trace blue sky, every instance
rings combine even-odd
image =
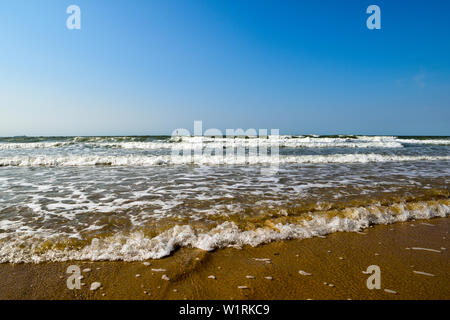
[[[130,0],[41,0],[1,0],[0,5],[0,136],[25,135],[123,135],[168,134],[180,127],[192,130],[194,120],[203,120],[203,128],[278,128],[284,134],[303,133],[332,134],[336,133],[414,135],[449,135],[450,103],[450,1],[357,1],[171,0],[146,1]],[[76,3],[81,9],[81,30],[67,30],[66,25],[66,7]],[[381,30],[368,30],[366,26],[366,7],[376,3],[381,9]]]

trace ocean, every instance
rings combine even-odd
[[[192,247],[208,250],[229,247],[255,246],[273,241],[308,238],[338,232],[360,232],[373,225],[449,216],[450,137],[350,136],[285,135],[278,138],[276,170],[269,174],[261,169],[273,167],[273,156],[260,156],[252,151],[273,147],[271,139],[252,137],[233,138],[144,136],[128,137],[28,137],[0,138],[0,263],[40,262],[78,260],[113,260],[138,261],[166,257],[179,247]],[[173,149],[201,151],[185,161],[173,156]],[[226,157],[225,146],[245,151],[235,156]]]

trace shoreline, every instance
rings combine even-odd
[[[275,242],[255,247],[247,246],[241,249],[228,248],[207,252],[199,249],[181,248],[168,257],[144,262],[107,261],[103,262],[77,261],[34,264],[0,264],[0,299],[124,299],[139,300],[148,299],[189,300],[204,299],[221,300],[248,299],[275,300],[292,299],[296,300],[313,299],[450,299],[449,240],[450,218],[437,218],[429,220],[420,220],[389,225],[378,225],[358,233],[337,232],[327,236],[300,240],[290,240]],[[89,268],[90,272],[82,272],[81,289],[69,290],[66,284],[68,276],[66,269],[72,265],[77,265],[82,270]],[[381,290],[368,290],[366,280],[371,275],[362,273],[371,265],[379,265],[381,272]],[[93,282],[101,282],[101,288],[91,292],[90,287]],[[162,279],[164,274],[169,280]]]

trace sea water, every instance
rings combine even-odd
[[[0,262],[32,262],[82,260],[117,260],[134,261],[167,256],[180,245],[208,250],[230,246],[256,245],[278,240],[307,238],[342,231],[359,231],[371,225],[437,217],[447,217],[450,213],[449,187],[450,167],[450,137],[336,136],[279,136],[278,170],[271,175],[263,174],[261,169],[271,165],[272,158],[248,154],[251,148],[270,147],[270,141],[262,138],[239,137],[235,138],[142,136],[136,137],[32,137],[0,138]],[[206,153],[185,162],[177,161],[172,154],[173,148],[220,150],[225,145],[248,151],[231,159]]]

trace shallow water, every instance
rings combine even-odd
[[[338,231],[358,231],[372,224],[449,215],[450,139],[446,137],[433,137],[281,136],[280,140],[278,169],[270,174],[263,172],[273,164],[272,154],[261,157],[251,151],[272,147],[273,140],[260,138],[229,138],[105,137],[21,138],[0,138],[0,262],[24,262],[58,261],[74,259],[101,260],[140,260],[166,256],[178,246],[193,246],[207,250],[227,246],[255,245],[275,240],[310,237]],[[190,157],[186,163],[171,155],[173,147],[182,149],[204,150],[207,154]],[[220,152],[226,146],[245,149],[245,153],[230,158]]]

